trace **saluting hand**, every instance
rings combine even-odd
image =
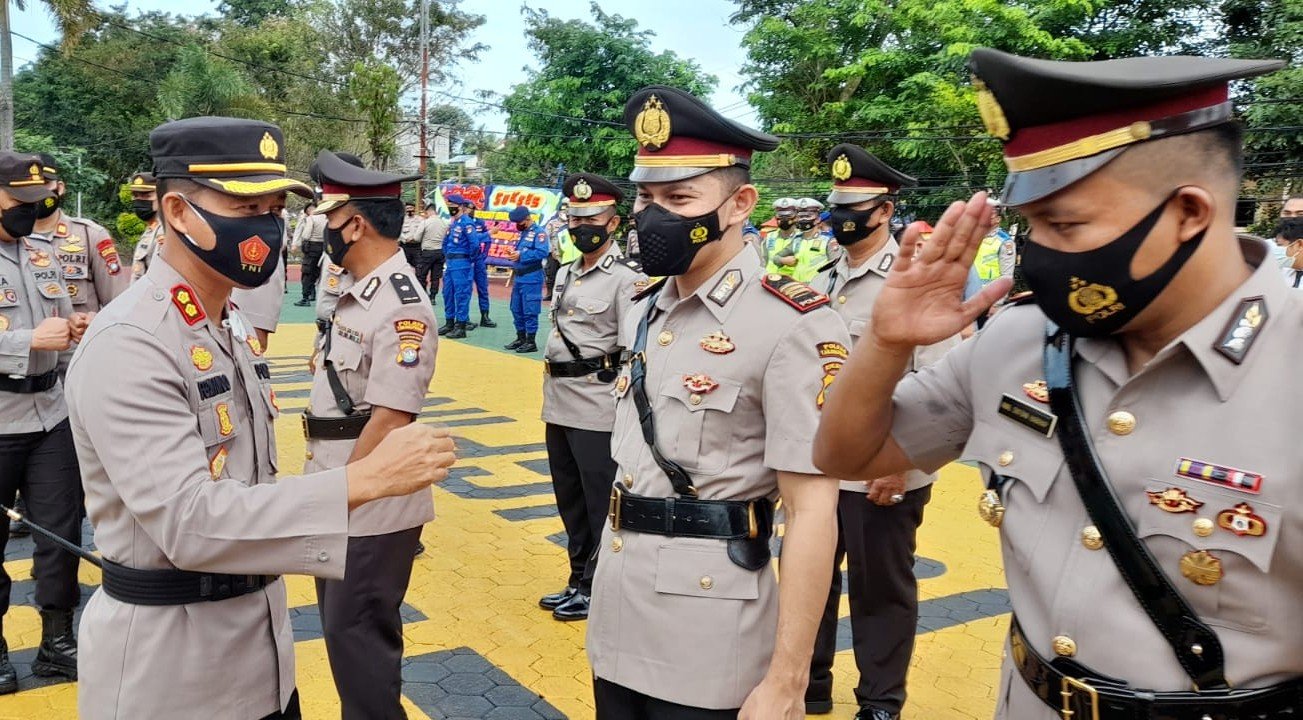
[[[874,306],[871,334],[880,345],[912,347],[931,345],[958,334],[1010,289],[1012,281],[1007,278],[996,279],[968,301],[963,301],[963,288],[981,241],[991,228],[987,194],[980,191],[967,202],[954,202],[936,224],[935,230],[919,252],[920,234],[916,228],[909,228],[902,239],[900,250]]]
[[[348,466],[350,509],[374,499],[407,495],[424,489],[447,478],[450,468],[456,460],[454,443],[449,430],[420,423],[411,423],[388,433],[368,455]]]
[[[43,351],[65,351],[71,346],[72,338],[70,323],[68,319],[57,317],[50,317],[41,321],[33,331],[31,342],[31,349]]]

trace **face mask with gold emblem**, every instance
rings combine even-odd
[[[696,217],[687,217],[673,212],[655,203],[648,205],[634,215],[639,234],[640,254],[639,259],[645,272],[650,276],[671,276],[682,275],[688,271],[696,254],[707,244],[719,240],[727,228],[721,228],[718,212],[731,197],[711,211]]]
[[[1145,278],[1135,279],[1129,274],[1132,261],[1175,195],[1175,191],[1153,210],[1119,238],[1095,250],[1073,253],[1054,250],[1039,244],[1032,238],[1023,249],[1022,272],[1035,297],[1036,302],[1048,318],[1075,337],[1100,337],[1116,333],[1144,310],[1163,291],[1198,248],[1206,234],[1206,229],[1180,246],[1162,266]]]

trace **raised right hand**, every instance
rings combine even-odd
[[[958,334],[1011,288],[1012,281],[1007,278],[996,279],[968,301],[963,300],[964,286],[979,246],[990,229],[990,213],[985,192],[978,192],[967,203],[955,202],[948,208],[919,253],[920,233],[913,227],[904,234],[899,252],[874,305],[871,333],[877,344],[887,347],[914,347],[931,345]]]
[[[72,338],[71,328],[67,318],[51,317],[45,319],[33,330],[30,349],[44,351],[65,351],[71,346]]]
[[[365,486],[360,498],[361,502],[387,497],[401,496],[422,490],[446,479],[455,460],[455,446],[449,430],[420,423],[412,423],[388,433],[369,455],[349,465],[350,481],[357,470]],[[354,502],[351,507],[362,503]]]

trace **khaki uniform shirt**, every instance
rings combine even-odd
[[[417,231],[425,220],[417,216],[404,216],[402,227],[400,233],[399,242],[403,244],[409,244],[417,241]]]
[[[139,238],[133,254],[132,281],[137,280],[143,276],[148,269],[152,261],[157,254],[164,234],[161,222],[156,219],[149,222],[146,229]]]
[[[858,267],[851,268],[845,252],[831,268],[821,270],[811,287],[830,296],[832,306],[846,323],[853,342],[857,342],[867,329],[872,316],[873,306],[899,250],[897,241],[889,238],[885,245]],[[948,351],[959,344],[961,337],[955,336],[945,341],[915,350],[908,369],[911,372],[937,361]],[[906,491],[912,491],[930,485],[936,478],[936,474],[913,470],[906,472]],[[849,491],[867,493],[868,484],[861,481],[841,481],[840,488]]]
[[[77,311],[96,312],[124,291],[130,282],[130,274],[123,266],[113,239],[106,229],[90,220],[62,215],[49,242],[54,245],[56,256],[64,274],[68,294]]]
[[[278,412],[267,364],[248,340],[253,332],[234,311],[228,311],[229,329],[215,325],[182,277],[161,258],[155,258],[147,275],[95,317],[68,370],[69,410],[95,542],[105,558],[133,568],[272,575],[290,573],[340,579],[344,576],[348,525],[346,472],[341,469],[278,480],[274,420]],[[293,641],[283,580],[255,593],[219,601],[177,606],[144,606],[122,603],[97,590],[84,610],[79,629],[79,713],[85,720],[152,718],[185,716],[237,720],[261,717],[284,708],[295,686]]]
[[[269,279],[263,285],[249,289],[236,288],[231,294],[231,301],[253,327],[273,334],[277,329],[286,291],[286,277],[283,256],[278,255],[276,259],[277,267]]]
[[[31,347],[33,330],[45,319],[51,317],[69,318],[73,312],[65,286],[65,281],[51,245],[38,235],[13,242],[0,242],[0,374],[14,377],[35,376],[65,367],[71,352],[33,351]],[[33,394],[0,392],[0,435],[49,431],[68,417],[61,383],[45,391]]]
[[[379,406],[420,415],[434,371],[438,337],[435,319],[427,294],[420,288],[402,252],[396,249],[395,254],[341,295],[334,316],[328,356],[358,413]],[[349,526],[349,536],[358,537],[390,533],[417,527],[434,519],[433,492],[429,488],[407,496],[377,500],[353,511]],[[309,472],[345,466],[356,444],[356,439],[327,440],[307,440],[308,459],[304,469]],[[341,417],[345,415],[337,406],[323,362],[319,360],[309,399],[309,414],[321,417]]]
[[[613,242],[601,258],[588,270],[582,270],[582,259],[559,269],[552,301],[551,320],[553,327],[546,342],[545,357],[550,362],[570,362],[576,360],[560,337],[559,327],[584,359],[599,358],[620,349],[619,332],[622,322],[632,315],[633,296],[646,287],[648,277],[624,263],[617,245]],[[544,377],[542,419],[546,423],[593,431],[610,432],[615,418],[614,384],[600,382],[595,373],[577,378]]]
[[[441,250],[449,228],[448,222],[441,216],[436,214],[424,220],[417,231],[416,236],[423,250]]]
[[[1297,430],[1303,422],[1303,385],[1295,381],[1298,348],[1303,345],[1303,294],[1285,286],[1264,244],[1248,240],[1241,245],[1256,272],[1217,308],[1163,349],[1138,373],[1130,376],[1122,347],[1110,338],[1077,341],[1075,373],[1086,424],[1111,486],[1140,537],[1163,570],[1201,618],[1217,632],[1225,652],[1226,679],[1235,687],[1265,686],[1303,674],[1297,618],[1303,616],[1303,557],[1293,544],[1303,531],[1300,476],[1303,456]],[[1133,687],[1158,691],[1189,691],[1192,684],[1163,638],[1135,598],[1107,552],[1083,543],[1082,529],[1091,524],[1057,441],[1000,406],[1049,411],[1048,405],[1034,398],[1034,383],[1043,379],[1042,350],[1046,319],[1034,305],[1003,310],[984,330],[934,365],[906,377],[896,391],[893,437],[919,467],[932,471],[954,458],[975,461],[1007,478],[1001,492],[1006,510],[1000,530],[1006,575],[1014,610],[1032,648],[1044,658],[1054,659],[1053,640],[1059,635],[1075,641],[1075,660],[1104,675],[1125,680]],[[1061,716],[1037,700],[1005,659],[996,716],[1019,720],[1053,720]],[[1205,466],[1233,469],[1261,476],[1260,493],[1201,479]],[[1219,567],[1197,585],[1182,570],[1186,558]],[[1195,532],[1197,520],[1212,532]],[[1160,493],[1174,501],[1165,508]]]
[[[812,446],[826,389],[844,361],[849,337],[842,321],[824,306],[802,313],[762,286],[763,268],[755,253],[745,246],[694,294],[680,300],[672,278],[662,287],[648,334],[646,390],[652,404],[660,451],[686,468],[703,500],[776,499],[778,471],[819,474],[812,461]],[[727,559],[726,541],[613,531],[605,526],[588,624],[587,650],[596,677],[678,704],[717,709],[738,708],[766,673],[774,649],[779,595],[771,566],[752,573]],[[620,482],[632,494],[654,497],[673,497],[672,484],[654,460],[642,434],[626,368],[616,384],[617,406],[612,445]],[[626,320],[621,336],[631,341],[648,300],[641,301]],[[715,384],[714,389],[694,391],[688,385]]]
[[[349,289],[352,284],[352,278],[343,267],[330,262],[328,258],[323,255],[321,261],[321,278],[318,284],[315,308],[316,319],[320,321],[329,321],[333,315],[341,294]],[[319,331],[314,339],[314,351],[321,349],[324,338]]]
[[[323,214],[303,215],[295,229],[293,248],[301,248],[303,243],[318,242],[324,242],[324,231],[327,226],[327,217]]]

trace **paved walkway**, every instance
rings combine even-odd
[[[593,717],[590,678],[583,647],[584,624],[560,624],[535,606],[538,597],[559,588],[565,578],[564,536],[551,494],[539,412],[541,399],[539,358],[494,350],[513,336],[504,304],[495,303],[498,331],[476,331],[467,342],[447,341],[440,344],[438,367],[421,421],[449,425],[458,439],[462,460],[450,479],[436,490],[437,519],[422,534],[428,552],[418,559],[404,611],[406,647],[404,702],[410,717],[509,720]],[[921,614],[906,719],[990,718],[1009,609],[998,559],[998,534],[976,518],[977,472],[961,465],[946,468],[933,496],[920,537]],[[3,627],[22,677],[19,694],[0,698],[0,719],[57,720],[76,717],[74,684],[40,685],[27,669],[39,642],[39,620],[31,599],[30,540],[13,540],[6,553],[5,568],[15,580],[13,604]],[[304,365],[313,330],[305,309],[286,307],[285,322],[270,344],[273,373],[283,414],[276,426],[284,472],[300,471],[304,451],[298,416],[306,404],[309,382]],[[309,578],[289,578],[289,596],[297,643],[298,679],[307,718],[339,717]],[[834,719],[854,715],[849,630],[844,619],[837,663]],[[83,562],[81,578],[87,598],[99,581],[98,571]]]

